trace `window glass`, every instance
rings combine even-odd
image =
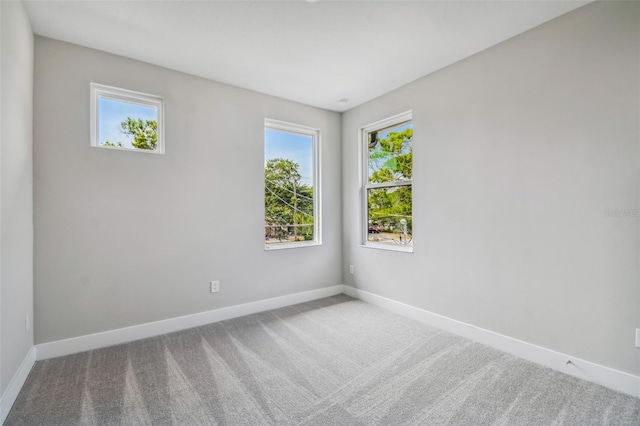
[[[265,126],[264,137],[265,162],[264,167],[265,225],[265,248],[288,247],[303,244],[313,244],[318,242],[318,224],[316,218],[316,206],[317,194],[315,148],[317,141],[317,131],[307,129],[284,123],[271,122]]]
[[[377,183],[412,180],[412,162],[413,158],[412,143],[413,130],[411,120],[388,128],[369,132],[368,137],[368,179],[370,183]]]
[[[162,129],[162,98],[122,89],[95,84],[91,84],[92,100],[92,145],[99,147],[158,153],[164,152]]]
[[[411,249],[413,244],[412,182],[413,160],[413,132],[410,112],[373,124],[362,129],[366,163],[365,190],[363,205],[365,221],[365,245],[380,246],[384,248],[400,248]]]

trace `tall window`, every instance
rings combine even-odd
[[[91,145],[97,147],[154,153],[164,153],[163,116],[163,101],[160,97],[113,87],[92,83],[90,87],[91,95]]]
[[[376,247],[412,251],[413,241],[412,191],[413,148],[412,143],[413,134],[411,111],[372,124],[361,129],[364,155],[363,198],[364,245]]]
[[[286,248],[320,244],[320,223],[318,202],[319,198],[318,154],[319,150],[319,130],[274,120],[266,119],[264,134],[265,161],[264,165],[265,237],[265,249]]]

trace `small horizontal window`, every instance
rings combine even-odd
[[[103,85],[91,83],[91,145],[97,147],[154,153],[164,153],[163,116],[163,101],[161,97]]]

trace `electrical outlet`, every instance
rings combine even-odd
[[[211,281],[210,292],[213,293],[219,292],[219,290],[220,282],[216,280],[217,281]]]
[[[635,346],[639,348],[640,348],[640,328],[638,328],[636,329],[636,333]]]
[[[30,314],[26,314],[25,319],[25,331],[29,331],[30,330],[29,315]]]
[[[349,265],[349,270],[350,274],[352,274],[353,276],[354,272],[354,265]]]

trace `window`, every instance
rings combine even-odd
[[[405,251],[413,251],[412,187],[413,148],[412,143],[412,113],[408,112],[372,124],[361,129],[364,162],[363,167],[363,244],[367,246]]]
[[[321,244],[320,227],[319,190],[319,130],[269,119],[265,119],[264,140],[265,161],[264,166],[264,204],[265,246],[266,250],[314,245]]]
[[[90,87],[91,97],[91,145],[97,147],[154,153],[164,153],[163,114],[163,101],[160,97],[108,86],[92,83]]]

